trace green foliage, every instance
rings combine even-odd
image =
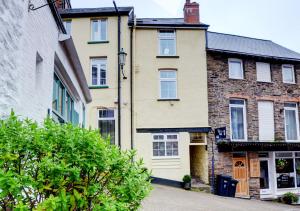
[[[189,175],[185,175],[183,178],[183,182],[186,183],[190,183],[191,181],[191,176]]]
[[[287,204],[297,203],[296,202],[298,201],[298,197],[297,194],[290,192],[288,192],[284,194],[282,198],[282,201]]]
[[[61,125],[54,122],[50,119],[46,119],[42,127],[29,120],[20,120],[12,113],[10,117],[4,120],[0,120],[0,207],[4,210],[36,210],[45,211],[58,210],[62,211],[69,210],[137,210],[143,198],[147,196],[151,189],[151,185],[149,180],[150,174],[143,166],[142,161],[132,162],[135,153],[131,151],[121,152],[118,147],[110,145],[108,140],[101,139],[98,132],[84,129],[68,124]]]

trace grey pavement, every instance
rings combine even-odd
[[[154,185],[154,189],[151,193],[149,197],[144,200],[142,206],[141,211],[300,211],[300,206],[287,205],[275,202],[255,200],[221,197],[206,193],[198,192],[186,191],[182,189],[158,185]]]

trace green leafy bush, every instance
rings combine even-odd
[[[190,183],[191,181],[191,176],[189,175],[184,175],[183,180],[184,183]]]
[[[150,174],[143,166],[142,161],[132,162],[134,151],[121,152],[118,147],[109,145],[109,141],[101,139],[98,132],[84,129],[68,124],[61,125],[54,122],[50,119],[46,119],[42,127],[29,120],[20,120],[12,113],[9,118],[0,121],[0,207],[4,210],[82,210],[137,210],[143,198],[147,196],[151,189],[151,185],[149,180]]]
[[[296,202],[298,201],[298,197],[295,193],[289,192],[285,193],[282,197],[282,201],[287,204],[297,203]]]

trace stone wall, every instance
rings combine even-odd
[[[296,84],[284,84],[282,81],[282,72],[281,68],[282,64],[287,64],[291,63],[287,61],[269,60],[265,60],[261,58],[257,58],[244,56],[237,56],[219,53],[207,52],[208,80],[208,91],[209,113],[209,125],[214,129],[220,127],[227,127],[227,139],[230,139],[229,98],[240,98],[246,100],[246,107],[247,129],[248,141],[259,141],[258,114],[258,101],[263,100],[274,101],[274,107],[275,135],[275,141],[281,141],[285,139],[284,122],[284,102],[300,102],[300,89],[298,88],[300,84],[300,63],[294,63],[296,78]],[[218,153],[216,146],[214,142],[215,170],[215,174],[226,174],[232,177],[232,153]],[[228,62],[228,58],[238,58],[243,60],[244,72],[244,80],[229,79]],[[271,75],[272,83],[261,82],[257,82],[256,77],[256,62],[267,62],[271,64]],[[251,195],[256,196],[259,194],[259,178],[251,178],[249,182],[250,186],[249,190]],[[209,166],[209,172],[211,177],[212,141],[214,141],[214,135],[211,133],[208,138]]]

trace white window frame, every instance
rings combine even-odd
[[[270,63],[262,62],[256,62],[256,71],[257,81],[260,82],[270,82],[268,83],[272,82],[271,69],[271,65]],[[268,71],[268,80],[263,80],[266,78],[262,79],[259,79],[259,75],[258,72],[259,68],[257,68],[261,65],[268,65],[269,68],[268,69],[269,73]]]
[[[299,120],[298,105],[297,103],[292,103],[290,104],[294,104],[297,106],[293,108],[294,107],[288,107],[284,106],[284,119],[285,135],[285,141],[288,142],[299,142]],[[286,115],[285,111],[287,110],[290,110],[295,111],[296,119],[296,126],[297,132],[296,130],[297,134],[297,140],[288,140],[287,137],[286,119]],[[288,103],[290,102],[285,102]]]
[[[228,60],[228,64],[229,78],[232,79],[244,79],[244,74],[243,61],[240,59],[233,58],[229,58]],[[239,62],[240,64],[241,69],[242,73],[242,77],[241,78],[232,76],[230,68],[230,63],[232,62],[236,62],[234,63]]]
[[[98,111],[97,113],[98,117],[97,126],[99,123],[99,121],[104,120],[108,121],[110,120],[114,120],[115,122],[115,139],[114,141],[117,146],[117,122],[116,117],[117,113],[115,108],[100,108],[96,110]],[[103,110],[109,110],[113,111],[114,115],[114,117],[100,117],[100,111]],[[99,126],[98,128],[100,129]]]
[[[108,74],[107,67],[107,59],[105,58],[91,58],[90,61],[90,83],[92,87],[103,86],[107,86],[107,72]],[[100,83],[101,79],[101,66],[104,65],[105,65],[106,78],[105,79],[105,84],[102,84]],[[93,65],[96,65],[97,67],[97,83],[95,86],[93,83],[93,73],[92,69]]]
[[[160,99],[166,99],[164,100],[171,99],[169,100],[176,99],[178,98],[177,90],[178,88],[177,79],[177,70],[171,70],[173,69],[167,70],[168,69],[164,70],[159,70],[159,93]],[[175,91],[175,97],[173,98],[168,98],[170,97],[164,98],[162,96],[162,91],[161,86],[162,82],[175,82],[176,86]],[[161,78],[161,72],[175,72],[175,78]]]
[[[246,141],[248,140],[247,129],[246,106],[246,100],[242,99],[235,99],[231,98],[230,100],[236,100],[240,100],[244,102],[243,105],[239,104],[230,104],[230,101],[229,102],[229,110],[230,126],[230,137],[231,141],[239,142],[239,141],[241,142]],[[232,127],[231,112],[231,108],[234,107],[243,108],[243,112],[244,128],[244,139],[233,139],[232,132],[233,134]]]
[[[282,77],[283,83],[291,84],[295,84],[296,83],[295,80],[295,74],[294,65],[287,64],[283,64],[282,67]],[[285,80],[284,71],[284,69],[285,67],[290,68],[292,68],[293,81],[292,82],[288,81]]]
[[[91,35],[90,37],[91,41],[97,42],[106,41],[108,40],[108,23],[107,19],[99,18],[101,19],[91,19],[90,28]],[[94,32],[93,34],[93,22],[97,22],[99,31],[99,37],[94,39],[93,36]],[[101,21],[105,21],[106,28],[105,31],[105,36],[106,36],[104,40],[101,36]]]
[[[177,133],[154,133],[156,134],[152,134],[152,144],[151,149],[152,159],[175,159],[173,158],[177,159],[180,158],[179,145],[179,134]],[[155,143],[156,142],[164,142],[165,144],[165,156],[154,156],[153,153],[153,143]],[[178,152],[178,156],[167,156],[166,153],[167,149],[166,148],[166,143],[169,142],[174,142],[177,141],[177,143],[178,149],[177,147]],[[154,140],[154,136],[156,136],[156,135],[160,136],[160,135],[164,137],[164,139],[162,140]],[[177,140],[173,139],[168,140],[167,137],[169,135],[175,135],[177,136]]]
[[[176,34],[176,31],[171,29],[170,30],[166,29],[164,30],[162,29],[158,31],[158,33],[159,43],[158,41],[159,49],[158,47],[159,51],[158,54],[161,56],[176,56],[177,52]],[[170,39],[174,40],[174,54],[161,54],[161,40],[170,40]],[[173,31],[173,35],[169,36],[162,36],[161,33],[163,31]]]
[[[68,35],[71,35],[72,29],[72,20],[64,20],[63,23],[64,26]],[[68,32],[67,24],[70,24],[70,29]]]

